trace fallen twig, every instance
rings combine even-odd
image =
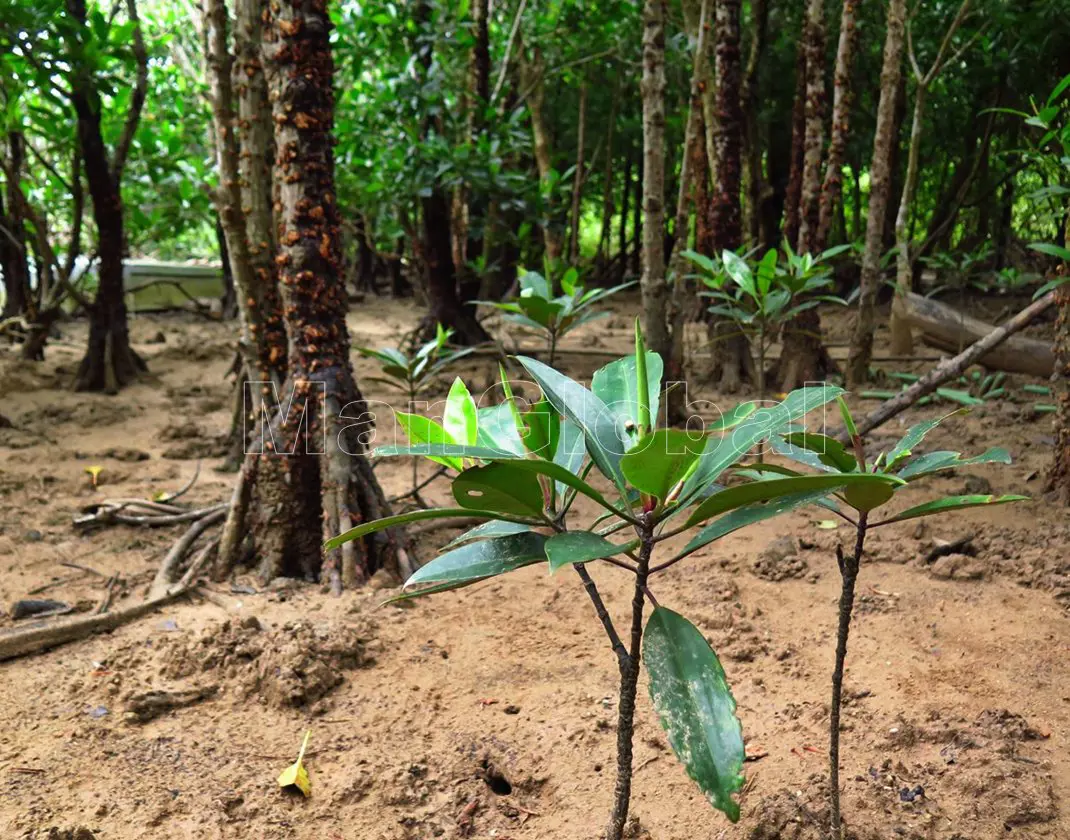
[[[933,392],[945,382],[959,375],[978,359],[1011,336],[1031,323],[1055,302],[1055,292],[1050,292],[1045,296],[1034,302],[1005,323],[971,345],[955,357],[944,359],[931,371],[892,399],[885,402],[858,424],[858,434],[863,436],[903,411],[925,396]],[[837,436],[843,443],[848,441],[846,431],[841,429]]]

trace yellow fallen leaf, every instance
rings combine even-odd
[[[303,765],[303,759],[310,739],[311,731],[307,729],[296,762],[284,770],[279,776],[277,781],[280,788],[295,787],[300,790],[305,797],[310,796],[311,785],[307,771]]]
[[[837,522],[834,520],[820,520],[815,523],[818,528],[828,530],[836,529],[839,527]]]
[[[98,477],[103,470],[103,466],[90,466],[85,468],[85,472],[90,474],[92,486],[95,490],[98,486]]]

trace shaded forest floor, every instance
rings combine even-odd
[[[377,608],[383,591],[350,592],[334,600],[315,585],[286,580],[263,591],[251,575],[214,588],[213,601],[183,600],[108,635],[0,666],[0,835],[4,838],[389,840],[468,837],[524,840],[597,837],[608,814],[613,782],[617,668],[576,577],[535,568],[404,607]],[[952,492],[1025,492],[1037,501],[876,531],[864,567],[847,671],[844,746],[845,814],[858,838],[1070,838],[1070,518],[1040,497],[1041,476],[1053,444],[1049,418],[1032,413],[1033,396],[998,404],[950,421],[930,438],[929,446],[978,452],[990,445],[1008,446],[1016,463],[935,480],[906,491],[905,504]],[[116,397],[72,394],[65,389],[84,345],[84,325],[69,325],[43,365],[21,365],[8,347],[0,351],[0,410],[14,425],[0,430],[0,606],[35,594],[92,609],[117,573],[117,604],[139,599],[176,532],[121,527],[81,536],[70,525],[79,508],[101,497],[146,497],[184,485],[200,457],[206,462],[189,500],[206,503],[226,498],[232,477],[213,472],[230,419],[232,327],[175,316],[136,317],[131,332],[153,375]],[[751,755],[740,823],[733,827],[707,805],[673,757],[640,687],[632,836],[663,840],[812,840],[823,831],[827,698],[839,580],[832,549],[847,533],[817,526],[824,517],[815,508],[736,533],[675,568],[658,581],[658,600],[690,617],[707,635],[726,665]],[[356,308],[350,326],[363,344],[391,344],[415,324],[411,304],[372,300]],[[142,724],[129,719],[132,699],[151,689],[214,688],[209,698]],[[631,303],[567,341],[569,347],[629,349]],[[274,779],[294,758],[305,728],[311,728],[309,801],[280,794]],[[623,572],[602,566],[592,569],[612,611],[623,616],[629,597]],[[928,405],[875,432],[873,450],[888,444],[905,425],[951,409]],[[377,471],[391,495],[408,487],[409,462],[380,464]],[[493,383],[494,359],[467,360],[458,372],[478,386]],[[564,355],[569,373],[583,379],[608,359]],[[428,558],[451,531],[424,536],[420,553]],[[366,397],[396,402],[394,394],[368,384]],[[86,466],[103,466],[98,491],[91,488]],[[827,326],[833,340],[846,337],[839,314]],[[425,493],[434,502],[449,498],[441,481]]]

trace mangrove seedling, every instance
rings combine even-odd
[[[851,524],[855,530],[854,550],[847,556],[837,545],[836,556],[841,578],[837,638],[830,707],[829,744],[830,829],[833,840],[841,840],[842,830],[839,775],[840,722],[843,676],[857,578],[868,532],[872,529],[918,518],[940,515],[969,508],[1029,500],[1025,495],[967,495],[940,497],[877,519],[873,513],[888,504],[901,489],[921,479],[943,471],[980,463],[1011,463],[1007,449],[994,448],[974,457],[963,458],[959,452],[944,450],[915,455],[915,450],[929,433],[949,417],[964,413],[964,408],[937,419],[916,424],[888,451],[867,462],[864,445],[851,414],[842,396],[837,399],[851,447],[847,447],[836,438],[804,431],[790,431],[779,435],[772,440],[773,451],[827,474],[844,477],[860,474],[893,477],[900,480],[881,484],[850,485],[837,492],[838,501],[854,512],[844,512],[836,502],[827,499],[823,504]],[[769,464],[753,466],[758,478],[773,475],[775,480],[799,475],[795,470]]]
[[[615,800],[605,838],[621,840],[627,818],[632,784],[632,743],[637,685],[641,663],[647,671],[652,702],[673,751],[710,803],[735,822],[741,812],[734,795],[743,785],[744,742],[728,680],[717,656],[697,626],[655,598],[655,580],[681,561],[736,530],[850,488],[876,494],[905,480],[892,475],[859,472],[778,477],[725,488],[715,482],[753,447],[843,393],[839,387],[824,385],[798,389],[773,406],[734,412],[714,429],[688,431],[655,427],[663,369],[661,356],[646,349],[637,323],[635,352],[595,372],[590,389],[536,359],[520,356],[518,361],[543,392],[539,403],[522,411],[503,378],[504,401],[495,416],[478,412],[458,380],[451,392],[455,413],[468,419],[461,438],[428,424],[424,443],[378,448],[376,454],[445,459],[456,472],[452,486],[456,507],[409,512],[361,525],[328,542],[330,548],[380,529],[425,519],[480,516],[487,521],[458,537],[408,579],[396,601],[459,588],[540,562],[552,574],[571,567],[589,597],[614,654],[619,672]],[[596,566],[631,577],[630,625],[619,633],[590,570]],[[667,541],[684,534],[690,537],[682,547],[668,552]],[[575,503],[581,496],[600,513],[584,513]],[[643,626],[648,601],[653,611]]]

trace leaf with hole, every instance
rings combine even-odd
[[[651,701],[676,756],[713,806],[725,813],[733,823],[739,819],[741,809],[732,796],[744,785],[742,766],[745,758],[741,724],[735,714],[736,705],[720,662],[701,632],[686,619],[669,609],[657,607],[648,620],[642,644],[642,658],[648,672]]]
[[[453,480],[452,491],[455,499],[460,506],[477,510],[489,510],[521,517],[541,518],[543,512],[544,502],[543,492],[537,474],[519,469],[515,463],[502,462],[470,468],[461,473]]]

